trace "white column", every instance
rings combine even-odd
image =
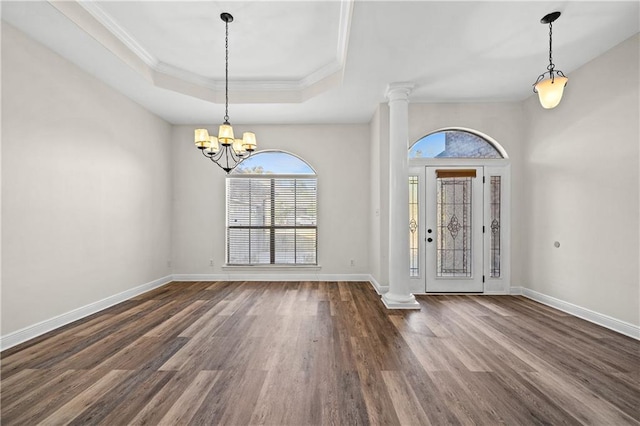
[[[408,97],[414,85],[410,83],[394,83],[389,85],[386,95],[389,106],[389,127],[390,131],[389,152],[389,289],[382,297],[382,301],[388,309],[420,309],[420,305],[410,292],[409,277],[409,205],[408,164]]]

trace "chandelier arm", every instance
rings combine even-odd
[[[226,166],[223,167],[228,174],[229,172],[233,167],[230,167],[230,160],[229,158],[232,151],[232,148],[228,146],[225,152],[225,160]]]
[[[228,173],[232,170],[242,161],[242,157],[235,153],[234,148],[233,150],[232,146],[228,146],[225,154],[226,166],[227,167],[223,167],[227,172]]]
[[[535,87],[539,82],[543,80],[546,74],[546,72],[538,76],[538,77],[534,83],[533,82],[532,89],[534,93],[538,93]]]
[[[549,70],[539,75],[535,82],[533,84],[533,91],[534,93],[538,93],[535,87],[538,83],[544,79],[547,74],[549,74],[550,78],[554,83],[555,79],[555,78],[554,74],[560,77],[566,78],[565,74],[560,70],[558,70],[552,69],[554,70]]]
[[[236,153],[231,146],[223,146],[218,152],[209,154],[205,150],[201,150],[204,156],[209,159],[220,167],[228,173],[234,169],[242,162],[246,159],[252,156],[253,151],[247,151],[247,155],[241,155]]]
[[[216,163],[219,159],[222,153],[222,151],[221,150],[217,152],[209,154],[207,153],[203,150],[203,154],[212,161]]]

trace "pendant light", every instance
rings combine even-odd
[[[555,70],[555,66],[552,59],[552,24],[562,13],[557,11],[546,15],[541,20],[541,24],[549,24],[549,64],[546,71],[540,75],[534,84],[533,92],[538,94],[541,105],[546,109],[551,109],[557,106],[560,102],[562,98],[564,89],[569,79],[559,70]],[[545,78],[548,73],[549,77]]]
[[[228,86],[229,55],[228,42],[228,24],[233,21],[233,16],[225,12],[219,16],[225,24],[225,111],[224,122],[219,127],[218,133],[217,137],[209,135],[208,129],[196,129],[194,133],[195,144],[197,148],[201,150],[204,155],[219,166],[228,173],[236,167],[241,162],[250,156],[255,151],[257,146],[255,134],[251,132],[244,132],[242,139],[235,139],[233,129],[229,121],[228,109],[229,105]]]

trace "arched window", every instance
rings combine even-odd
[[[488,137],[472,131],[464,129],[445,129],[426,135],[416,142],[409,150],[409,158],[473,158],[496,159],[506,158],[506,154],[500,145]]]
[[[317,265],[317,179],[315,171],[308,163],[295,155],[280,151],[262,151],[243,161],[226,179],[227,189],[227,265]]]
[[[257,153],[240,163],[232,173],[264,175],[265,174],[292,175],[315,175],[315,172],[309,164],[300,158],[287,152],[271,150],[267,150]]]

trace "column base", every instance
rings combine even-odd
[[[381,298],[383,303],[387,309],[421,309],[420,304],[416,300],[414,294],[402,295],[396,295],[388,293],[383,294]]]

